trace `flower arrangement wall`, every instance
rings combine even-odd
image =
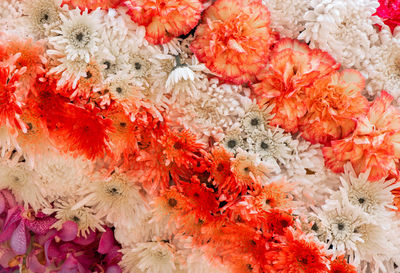
[[[338,273],[400,273],[400,162],[400,1],[393,0],[17,0],[1,0],[0,5],[0,272],[65,273]]]

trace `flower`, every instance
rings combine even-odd
[[[307,110],[305,102],[306,95],[304,89],[312,85],[317,78],[322,77],[338,69],[340,65],[336,63],[332,57],[328,54],[318,50],[311,50],[307,45],[296,40],[287,39],[283,39],[275,45],[268,65],[257,77],[260,82],[253,84],[253,91],[258,104],[262,106],[266,104],[273,106],[271,113],[272,117],[270,125],[275,126],[279,126],[290,132],[294,133],[298,131],[299,121],[306,114]]]
[[[317,210],[316,217],[322,222],[320,223],[322,231],[317,231],[323,233],[323,236],[334,251],[344,252],[345,251],[357,251],[357,244],[363,242],[362,234],[357,231],[360,227],[368,223],[368,219],[366,215],[362,213],[362,210],[357,207],[349,205],[349,202],[340,202],[336,200],[332,200],[335,205],[331,204],[323,210]]]
[[[277,254],[277,258],[273,266],[275,270],[278,270],[283,273],[301,273],[305,272],[314,273],[320,273],[327,272],[327,260],[324,256],[323,247],[315,242],[312,241],[311,237],[307,237],[303,235],[295,233],[292,229],[286,232],[285,237],[287,241],[282,245]]]
[[[111,175],[102,179],[100,177],[82,186],[80,193],[81,199],[71,207],[71,210],[76,210],[85,207],[92,207],[95,214],[99,217],[104,217],[109,222],[114,224],[115,226],[122,225],[128,226],[133,225],[136,220],[128,216],[134,213],[140,214],[143,210],[141,206],[144,201],[140,189],[142,188],[130,180],[127,174],[116,171]]]
[[[27,21],[28,21],[34,35],[40,38],[47,36],[49,34],[48,29],[52,29],[58,26],[61,22],[60,14],[61,10],[61,0],[23,0],[23,11],[28,17]]]
[[[355,131],[345,139],[332,141],[332,146],[323,148],[326,165],[335,172],[343,172],[343,165],[350,161],[357,175],[371,169],[369,180],[376,181],[391,175],[396,175],[398,171],[396,165],[398,163],[399,149],[399,145],[400,113],[390,104],[393,98],[385,92],[382,92],[381,97],[376,99],[368,111],[367,115],[358,119]]]
[[[275,39],[269,27],[270,20],[267,8],[257,1],[219,0],[207,9],[202,19],[202,23],[197,28],[195,34],[195,40],[191,43],[191,48],[200,62],[205,63],[208,68],[213,72],[221,75],[223,79],[237,84],[254,81],[256,75],[265,65],[271,46]]]
[[[74,198],[70,198],[66,200],[59,199],[54,202],[54,208],[50,209],[45,209],[44,212],[49,215],[55,213],[54,217],[58,220],[51,226],[59,230],[62,228],[64,223],[68,221],[72,221],[76,223],[78,227],[78,236],[86,237],[92,231],[98,230],[105,233],[105,229],[102,227],[103,223],[101,219],[95,214],[92,208],[86,206],[73,210],[70,208],[78,201]]]
[[[360,94],[364,87],[364,79],[358,71],[347,69],[340,72],[334,72],[327,76],[316,80],[313,85],[306,89],[305,93],[307,112],[301,120],[300,129],[304,138],[316,144],[316,142],[326,144],[332,140],[339,139],[346,137],[355,129],[356,125],[355,119],[365,114],[368,109],[368,101]]]
[[[20,119],[22,102],[22,98],[18,97],[16,93],[19,84],[18,80],[24,72],[26,68],[21,70],[13,70],[8,66],[0,64],[0,104],[1,108],[0,113],[0,125],[9,127],[10,128],[20,128],[26,132],[26,127],[22,120]]]
[[[121,251],[123,254],[120,264],[122,268],[124,273],[133,272],[160,272],[171,273],[176,272],[175,259],[175,249],[172,244],[161,242],[148,242],[144,243],[139,243],[133,248],[129,249],[122,249]]]
[[[388,215],[389,211],[388,209],[394,209],[393,205],[392,205],[394,197],[391,192],[392,190],[400,187],[400,183],[393,183],[393,180],[386,180],[383,178],[372,183],[368,179],[370,170],[357,176],[349,163],[344,166],[345,173],[340,177],[342,185],[339,190],[331,197],[335,199],[343,198],[347,198],[352,205],[360,207],[364,211],[369,214],[377,217],[386,216]]]
[[[169,42],[172,38],[189,33],[198,23],[202,9],[202,3],[198,0],[131,0],[123,2],[128,8],[128,13],[135,22],[146,27],[146,39],[153,44],[163,44]]]
[[[370,49],[374,43],[378,40],[378,35],[376,30],[373,26],[375,20],[372,15],[375,11],[379,4],[377,0],[371,1],[357,0],[353,1],[337,0],[327,0],[325,1],[313,0],[309,2],[313,8],[307,11],[303,16],[305,28],[297,38],[310,44],[310,48],[318,48],[327,52],[331,55],[346,68],[360,68],[363,64],[371,58],[375,58],[375,56],[370,54]]]
[[[47,51],[51,56],[60,53],[65,54],[67,59],[73,61],[77,59],[83,60],[87,63],[89,63],[91,57],[97,52],[100,41],[99,36],[99,29],[101,28],[100,13],[98,10],[92,12],[88,14],[87,10],[81,12],[81,10],[77,8],[77,9],[70,11],[67,16],[60,14],[62,22],[59,29],[54,29],[53,32],[59,35],[52,37],[49,38],[50,44],[55,48]]]
[[[115,8],[120,4],[121,0],[63,0],[63,3],[66,4],[71,7],[76,8],[78,7],[82,10],[86,9],[86,8],[92,11],[92,10],[96,10],[97,8],[108,9]]]
[[[40,177],[38,173],[28,167],[26,163],[17,161],[21,158],[17,155],[13,155],[15,156],[10,160],[4,159],[1,160],[0,169],[0,189],[9,189],[14,195],[17,201],[23,203],[25,208],[28,208],[30,206],[36,211],[44,207],[48,207],[48,204],[45,199],[43,195],[44,193],[40,186]]]
[[[347,263],[346,259],[345,259],[344,255],[337,257],[333,260],[331,261],[330,265],[330,269],[329,273],[357,273],[357,272],[356,268],[352,265]]]
[[[376,12],[372,15],[376,15],[380,17],[385,25],[389,26],[391,31],[394,32],[395,28],[399,25],[400,25],[400,2],[397,0],[379,0],[379,6],[376,10]]]

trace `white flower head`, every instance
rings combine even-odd
[[[40,175],[41,181],[40,185],[45,193],[46,199],[51,202],[61,197],[69,195],[74,192],[78,192],[79,186],[88,182],[87,177],[88,173],[92,168],[91,164],[87,160],[80,158],[74,158],[70,156],[53,152],[55,153],[49,153],[44,157],[38,159],[34,167],[35,171]]]
[[[32,33],[40,38],[47,36],[49,34],[48,30],[58,26],[61,22],[60,13],[62,12],[61,7],[61,0],[24,0],[23,3],[23,11],[26,16],[27,14],[27,20],[32,30]]]
[[[15,154],[12,159],[4,159],[0,160],[0,189],[9,189],[14,195],[17,201],[23,203],[25,208],[28,208],[30,206],[36,211],[44,207],[48,207],[48,204],[44,198],[44,196],[40,186],[41,183],[39,174],[30,168],[26,162],[18,162],[20,158],[19,154]]]
[[[76,223],[78,227],[78,234],[85,237],[92,231],[98,230],[104,233],[103,223],[99,217],[95,214],[92,208],[85,206],[81,207],[78,209],[73,210],[72,207],[77,201],[74,197],[69,197],[64,200],[60,199],[55,201],[52,208],[43,210],[46,214],[50,214],[55,213],[55,218],[59,220],[52,226],[59,230],[61,229],[63,224],[67,221],[72,221]]]
[[[161,272],[166,273],[172,273],[176,272],[175,259],[175,253],[176,251],[174,246],[166,242],[147,242],[145,243],[139,243],[133,248],[122,249],[123,256],[121,262],[119,263],[122,268],[124,273],[136,272],[151,273],[157,273]]]
[[[91,58],[98,51],[98,47],[100,43],[99,30],[102,26],[100,20],[101,12],[100,10],[96,10],[90,13],[86,10],[82,12],[78,7],[77,9],[69,11],[67,16],[60,14],[62,22],[59,29],[52,30],[59,35],[49,38],[50,44],[54,47],[56,51],[60,52],[66,55],[66,59],[73,61],[77,59],[82,60],[89,64]],[[48,52],[52,54],[52,51]]]
[[[333,250],[341,252],[346,250],[349,251],[355,251],[357,248],[357,243],[363,242],[362,235],[357,230],[364,224],[368,223],[366,216],[361,210],[356,207],[351,206],[349,203],[337,202],[334,208],[330,206],[327,210],[325,206],[323,211],[317,211],[316,217],[320,219],[322,228],[326,232],[325,236],[327,240],[328,245],[331,245]]]
[[[132,179],[125,174],[118,171],[115,171],[112,175],[104,179],[96,179],[83,185],[79,193],[83,198],[72,207],[73,210],[78,209],[84,206],[88,206],[92,207],[96,214],[100,217],[104,217],[110,223],[116,225],[124,225],[128,226],[134,224],[138,217],[131,217],[134,215],[144,213],[144,202],[143,191],[140,186],[136,185]]]
[[[243,140],[243,136],[240,131],[236,130],[229,132],[224,136],[226,137],[222,140],[222,144],[226,150],[234,154],[238,153],[238,149],[247,150],[248,150],[248,145],[246,144],[248,143]]]
[[[384,179],[371,183],[368,179],[370,170],[357,176],[352,168],[351,164],[345,164],[345,173],[340,178],[342,185],[339,192],[334,193],[332,198],[347,198],[352,205],[360,207],[365,212],[379,217],[388,213],[388,209],[397,209],[392,205],[394,197],[391,192],[394,188],[399,188],[400,184],[396,183],[392,180],[386,181]]]

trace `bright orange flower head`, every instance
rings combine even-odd
[[[270,22],[269,12],[265,6],[261,4],[261,1],[235,0],[218,0],[206,10],[201,24],[196,28],[195,39],[191,44],[191,48],[201,62],[205,63],[210,70],[222,76],[225,80],[239,84],[254,81],[256,74],[265,66],[271,46],[275,39],[269,26]]]
[[[12,71],[10,67],[0,63],[0,126],[6,126],[13,129],[18,128],[22,128],[26,133],[26,127],[24,123],[20,118],[21,113],[22,115],[21,107],[22,105],[21,98],[17,97],[16,92],[17,88],[19,85],[18,81],[24,71],[25,70],[16,70]]]
[[[332,263],[330,265],[330,271],[329,269],[328,273],[357,273],[357,272],[356,268],[352,265],[348,264],[344,256],[340,256],[330,262]]]
[[[175,163],[179,167],[184,166],[188,168],[194,165],[194,160],[199,157],[195,153],[202,151],[204,145],[200,143],[196,142],[196,136],[192,134],[189,130],[184,130],[180,132],[172,130],[167,132],[165,136],[161,137],[160,142],[162,146],[165,157],[165,164],[168,166]]]
[[[45,48],[42,43],[35,41],[31,39],[24,40],[14,37],[7,39],[6,46],[6,50],[9,57],[16,54],[20,54],[18,58],[14,64],[17,69],[26,68],[25,73],[20,77],[19,81],[21,84],[21,88],[26,90],[30,90],[34,84],[36,80],[37,75],[45,72],[44,65],[47,62],[44,56]],[[21,92],[25,94],[27,92]]]
[[[297,132],[300,120],[307,112],[304,89],[310,86],[316,79],[326,75],[339,68],[339,66],[330,55],[319,50],[312,50],[304,43],[290,39],[281,39],[275,46],[270,58],[270,62],[264,71],[257,76],[259,83],[253,85],[253,91],[259,105],[275,105],[271,114],[275,114],[270,123],[272,126],[279,126],[290,132]]]
[[[290,203],[293,198],[292,197],[289,192],[293,189],[288,186],[287,182],[283,179],[279,181],[275,181],[263,186],[259,194],[255,196],[254,202],[254,206],[260,211],[268,211],[275,208],[283,209],[289,207],[290,207]]]
[[[129,9],[128,13],[135,22],[146,27],[146,38],[150,43],[157,44],[163,44],[169,42],[172,38],[189,33],[197,24],[201,17],[202,3],[198,0],[129,0],[124,2],[124,3]]]
[[[374,181],[384,178],[390,175],[396,176],[398,172],[397,166],[399,162],[400,152],[400,112],[394,107],[390,105],[393,98],[383,90],[381,96],[375,100],[369,110],[368,114],[358,119],[356,128],[353,134],[344,139],[333,141],[331,147],[322,148],[326,162],[324,163],[335,172],[342,172],[345,163],[350,161],[357,174],[365,172],[369,169],[371,169],[369,180]]]
[[[356,128],[356,119],[367,112],[368,108],[368,100],[360,94],[365,85],[363,76],[357,70],[347,69],[340,72],[334,72],[322,78],[316,80],[313,85],[306,89],[305,94],[306,94],[305,101],[307,112],[301,120],[300,130],[302,131],[302,136],[313,143],[319,143],[326,144],[333,140],[343,138],[349,135]]]
[[[282,273],[324,273],[328,272],[327,263],[328,262],[323,252],[323,246],[312,241],[311,238],[307,238],[298,232],[288,230],[286,233],[286,242],[282,245],[280,250],[277,255],[278,256],[274,266],[275,270]]]

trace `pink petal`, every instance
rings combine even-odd
[[[58,233],[58,235],[61,239],[62,240],[66,242],[71,241],[75,239],[78,233],[78,226],[75,222],[71,221],[65,221],[67,222],[63,223],[62,228]]]
[[[26,253],[28,244],[27,235],[26,229],[24,224],[23,221],[21,221],[11,236],[10,245],[13,250],[17,255],[21,255]]]
[[[77,269],[78,265],[78,261],[70,254],[65,261],[62,266],[59,272],[62,273],[75,273],[79,271]]]
[[[112,230],[109,228],[107,228],[105,232],[102,235],[99,243],[98,252],[102,254],[105,254],[109,252],[113,246],[114,244],[114,236]]]
[[[82,236],[76,237],[74,241],[74,243],[76,243],[80,245],[88,245],[92,243],[96,240],[97,234],[96,232],[92,231],[87,235],[87,237],[86,238]]]
[[[108,267],[106,271],[106,273],[120,273],[122,272],[121,268],[117,265],[113,265],[109,267]]]
[[[25,223],[28,229],[32,231],[37,234],[42,235],[46,234],[50,229],[50,228],[57,220],[57,219],[50,217],[42,219],[36,219],[33,221],[25,220]]]
[[[4,212],[6,205],[6,201],[4,196],[0,191],[0,214]]]
[[[27,257],[27,267],[28,267],[30,272],[41,273],[47,272],[46,271],[46,266],[42,265],[38,260],[36,256],[32,254]]]

